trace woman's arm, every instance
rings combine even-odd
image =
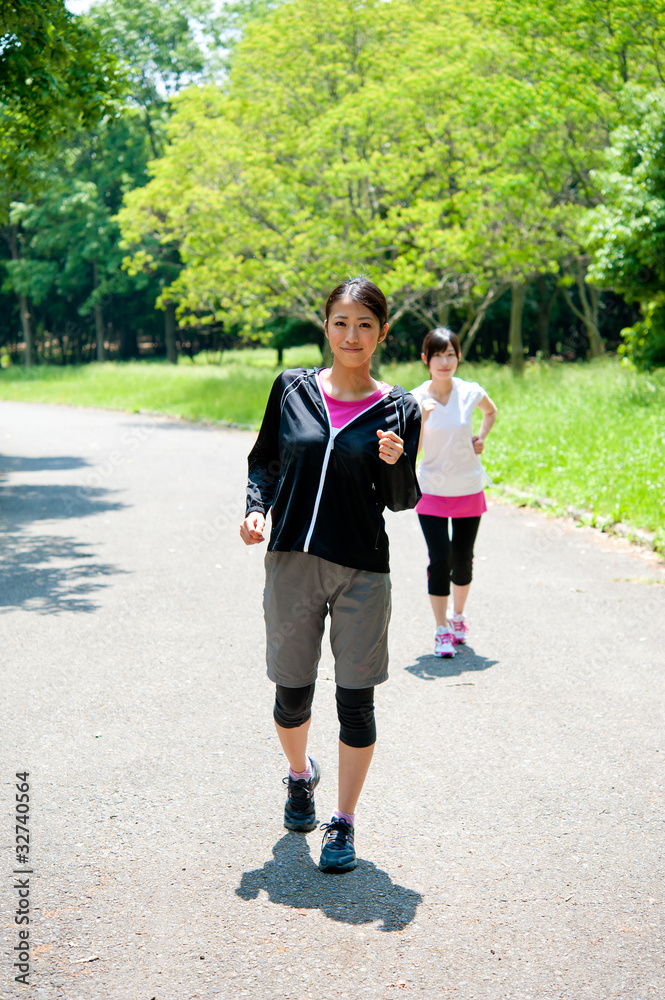
[[[498,411],[496,405],[486,393],[477,405],[483,414],[481,425],[478,435],[474,435],[472,439],[475,454],[481,454],[484,448],[484,441],[494,425]]]
[[[421,420],[420,410],[416,399],[407,393],[403,398],[403,437],[398,436],[395,432],[385,432],[379,431],[381,467],[379,495],[382,503],[394,512],[414,508],[421,495],[415,472],[415,464],[417,456],[417,443],[419,439]]]
[[[279,444],[278,437],[280,413],[280,400],[282,391],[281,378],[277,378],[273,384],[260,430],[255,444],[248,458],[248,474],[246,508],[246,516],[240,527],[240,537],[247,546],[264,541],[264,532],[266,516],[273,502],[275,490],[279,477]]]
[[[430,397],[425,399],[420,403],[421,419],[421,424],[418,448],[418,454],[420,453],[422,446],[423,433],[425,424],[429,418],[436,405],[436,400]]]

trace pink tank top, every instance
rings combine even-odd
[[[342,401],[329,396],[324,390],[321,376],[324,372],[319,372],[317,377],[319,386],[330,417],[332,427],[338,429],[378,401],[390,390],[391,386],[383,382],[379,382],[380,389],[360,401]]]

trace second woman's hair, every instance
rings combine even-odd
[[[376,316],[382,329],[388,319],[388,305],[384,294],[374,283],[363,277],[356,277],[347,280],[336,287],[330,294],[327,301],[325,311],[325,317],[328,321],[334,303],[339,299],[348,298],[362,304]]]
[[[437,354],[445,352],[449,346],[452,346],[459,361],[461,358],[461,346],[457,335],[448,329],[443,327],[439,327],[428,332],[424,339],[422,347],[422,352],[426,357],[428,366],[433,356]]]

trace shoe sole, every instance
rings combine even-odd
[[[285,816],[284,823],[284,827],[291,832],[310,832],[317,828],[318,823],[315,815],[313,819],[306,822],[300,821],[289,821]]]
[[[338,865],[335,864],[327,865],[319,863],[319,869],[322,873],[335,874],[339,874],[354,870],[357,866],[357,859],[354,859],[344,864]]]

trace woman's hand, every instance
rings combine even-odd
[[[431,413],[435,408],[437,404],[436,400],[430,397],[423,399],[421,406],[421,410],[422,422],[425,423],[428,419]]]
[[[484,440],[480,437],[478,435],[474,435],[472,438],[473,447],[475,454],[479,455],[483,452],[484,448]]]
[[[379,438],[379,457],[385,462],[390,465],[394,465],[399,459],[403,453],[403,440],[392,431],[377,430],[377,434]]]
[[[264,515],[257,511],[254,511],[249,514],[242,523],[240,527],[240,537],[246,545],[256,544],[264,541],[264,535],[265,519]]]

